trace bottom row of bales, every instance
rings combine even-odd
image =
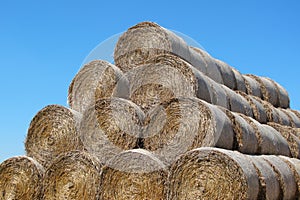
[[[80,200],[103,199],[107,200],[118,199],[134,199],[138,200],[145,199],[161,200],[190,199],[294,199],[299,196],[300,186],[300,160],[287,157],[270,155],[252,156],[233,151],[209,147],[203,147],[188,152],[181,156],[170,166],[166,166],[150,152],[140,149],[125,151],[114,157],[106,163],[100,163],[98,159],[85,152],[76,151],[67,153],[58,157],[46,170],[32,158],[26,156],[14,157],[3,162],[0,166],[0,199],[76,199]]]

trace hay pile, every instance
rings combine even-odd
[[[269,78],[248,74],[242,74],[236,69],[224,62],[214,58],[203,49],[190,46],[180,37],[174,33],[152,22],[142,22],[128,29],[119,39],[115,47],[114,56],[115,65],[101,60],[95,60],[83,66],[72,80],[68,92],[68,103],[70,108],[58,105],[49,105],[39,111],[31,121],[25,143],[26,156],[14,157],[3,162],[0,166],[0,199],[95,199],[99,200],[148,199],[159,200],[196,199],[300,199],[300,112],[289,108],[290,101],[287,91],[280,85]]]

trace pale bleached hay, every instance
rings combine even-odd
[[[98,200],[100,193],[101,173],[102,167],[99,161],[95,158],[85,152],[76,152],[72,151],[65,154],[60,155],[51,165],[47,170],[44,177],[42,181],[42,186],[41,193],[42,199],[47,200],[59,199],[72,200]]]
[[[259,181],[258,176],[254,167],[250,161],[245,156],[238,152],[237,152],[214,148],[205,147],[203,148],[199,148],[188,152],[182,156],[171,166],[168,185],[169,190],[168,193],[168,199],[179,199],[181,200],[196,199],[257,199],[259,191]]]
[[[25,143],[25,147],[27,155],[35,159],[44,166],[47,167],[59,154],[73,150],[82,150],[83,148],[78,130],[78,125],[81,119],[81,114],[73,110],[64,107],[59,105],[49,105],[44,108],[38,112],[32,120],[29,127]]]
[[[277,91],[278,97],[279,107],[285,108],[289,108],[290,106],[290,100],[289,95],[286,89],[282,86],[276,82],[271,79],[269,79],[275,86]]]
[[[228,88],[236,90],[235,89],[237,88],[236,83],[235,75],[232,70],[232,67],[230,66],[226,63],[220,60],[216,59],[215,58],[215,62],[220,69],[220,70],[222,77],[224,85],[226,85]]]
[[[38,187],[39,189],[40,179],[42,178],[44,171],[43,167],[36,161],[29,157],[25,156],[17,156],[19,157],[14,157],[7,160],[0,164],[0,200],[9,200],[18,199],[27,200],[38,199],[39,192]]]
[[[153,152],[162,160],[168,164],[171,164],[179,155],[184,153],[189,150],[203,146],[215,146],[228,149],[233,149],[234,136],[232,128],[229,120],[223,112],[217,107],[195,98],[179,98],[177,99],[173,99],[169,102],[158,107],[147,115],[146,125],[143,136],[144,148]]]
[[[237,69],[233,68],[232,69],[232,70],[234,74],[236,82],[236,89],[234,90],[238,90],[246,93],[247,91],[244,79],[242,75]]]
[[[86,149],[91,153],[97,156],[100,161],[104,163],[110,158],[119,153],[123,150],[127,150],[139,147],[139,139],[144,118],[144,113],[138,106],[130,101],[119,98],[113,97],[111,98],[106,98],[98,100],[95,105],[86,110],[82,118],[79,129],[81,135],[81,139]]]
[[[245,79],[245,83],[247,90],[247,94],[259,97],[260,98],[262,98],[262,94],[261,90],[260,85],[255,79],[248,75],[243,75],[244,81]]]
[[[82,113],[91,105],[95,104],[95,102],[101,98],[111,97],[113,91],[117,83],[122,76],[122,71],[115,66],[105,61],[101,60],[95,60],[83,66],[73,79],[69,87],[68,96],[68,102],[71,108]]]
[[[101,177],[101,193],[100,200],[137,200],[146,199],[161,200],[166,199],[166,189],[165,185],[167,180],[168,171],[166,166],[157,158],[149,152],[141,149],[137,149],[133,150],[125,151],[116,156],[111,159],[103,169],[103,173]]]

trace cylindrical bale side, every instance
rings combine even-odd
[[[292,128],[292,123],[291,119],[284,111],[284,109],[279,108],[275,108],[278,114],[279,118],[279,123],[282,125],[287,126],[291,126]]]
[[[18,157],[13,157],[6,160],[0,164],[0,200],[9,200],[18,199],[27,200],[38,199],[39,195],[39,190],[40,180],[43,176],[44,172],[44,169],[38,162],[31,158],[26,156],[16,156]]]
[[[83,145],[80,139],[80,135],[78,130],[78,126],[80,122],[81,118],[81,114],[75,111],[59,105],[49,105],[44,108],[38,112],[32,120],[29,127],[25,143],[25,148],[27,155],[35,159],[45,167],[47,167],[52,161],[55,158],[62,153],[74,150],[83,150]]]
[[[203,147],[190,151],[183,155],[171,166],[168,184],[168,199],[257,199],[259,191],[259,180],[255,169],[251,162],[246,157],[246,156],[238,152],[215,148]]]
[[[123,74],[121,70],[117,67],[105,61],[101,60],[95,60],[83,66],[76,75],[73,79],[69,87],[68,96],[68,103],[71,108],[81,113],[83,113],[89,106],[94,104],[99,98],[111,97],[114,89],[117,83]]]
[[[248,75],[243,75],[244,81],[245,79],[245,83],[247,90],[247,94],[259,97],[260,98],[262,98],[262,94],[261,90],[260,85],[255,79]]]
[[[158,107],[148,114],[145,124],[146,126],[144,130],[143,139],[144,148],[152,152],[166,163],[170,164],[174,162],[178,156],[192,149],[204,146],[215,146],[228,149],[232,149],[234,140],[234,134],[229,120],[225,114],[217,107],[196,98],[181,98],[177,99],[173,99],[169,102]]]
[[[297,187],[294,175],[292,171],[286,163],[281,159],[277,156],[274,156],[271,155],[267,156],[262,156],[269,164],[272,167],[276,174],[280,184],[281,190],[281,197],[278,199],[295,199],[296,197]]]
[[[220,69],[220,70],[224,84],[225,85],[229,88],[233,90],[237,89],[235,76],[234,74],[231,68],[233,68],[226,63],[220,60],[216,59],[215,58],[215,62]]]
[[[137,149],[133,150],[125,151],[115,156],[104,166],[103,171],[101,178],[101,194],[100,199],[103,200],[130,200],[153,199],[166,199],[166,185],[168,173],[167,168],[159,159],[149,152],[141,149]]]
[[[217,83],[214,81],[208,78],[207,77],[207,81],[210,86],[210,93],[212,97],[212,104],[216,105],[229,109],[230,107],[230,102],[227,100],[229,99],[227,95],[227,92],[223,89],[226,87],[228,91],[229,90],[231,90],[225,86]],[[200,87],[202,86],[197,86]]]
[[[280,118],[276,108],[271,104],[270,103],[259,98],[254,96],[251,97],[253,98],[258,102],[263,105],[265,111],[267,115],[267,122],[271,122],[280,123]]]
[[[290,119],[292,127],[296,128],[300,128],[300,118],[298,118],[296,114],[289,109],[282,109],[282,110]]]
[[[94,157],[85,152],[72,151],[65,154],[62,154],[56,159],[54,161],[46,171],[44,178],[43,176],[41,194],[43,200],[63,199],[68,200],[98,200],[100,193],[101,174],[102,166],[98,160]]]
[[[241,91],[246,93],[247,91],[244,79],[242,75],[237,69],[233,68],[232,69],[232,70],[234,74],[236,82],[236,90]]]
[[[285,108],[289,108],[290,106],[290,100],[289,95],[286,89],[278,83],[274,81],[271,79],[268,80],[272,81],[275,86],[275,87],[277,91],[278,97],[279,107]]]
[[[288,109],[290,111],[294,113],[298,118],[300,121],[300,111]]]
[[[83,115],[79,130],[81,134],[81,139],[87,151],[95,155],[103,163],[107,162],[108,159],[119,153],[123,150],[127,150],[140,147],[139,137],[141,136],[143,122],[145,117],[143,111],[135,104],[130,101],[123,99],[114,97],[97,100],[96,104],[87,109]]]

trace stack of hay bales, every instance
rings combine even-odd
[[[186,45],[184,40],[170,31],[152,22],[144,22],[131,27],[119,38],[114,52],[115,65],[105,61],[97,60],[87,63],[76,75],[69,86],[68,97],[69,108],[58,105],[49,105],[37,113],[30,123],[25,144],[26,156],[9,158],[0,165],[0,199],[108,199],[137,199],[169,200],[186,199],[295,199],[300,197],[300,112],[289,108],[289,97],[287,91],[280,85],[271,79],[248,74],[244,75],[226,63],[212,57],[204,50]]]

